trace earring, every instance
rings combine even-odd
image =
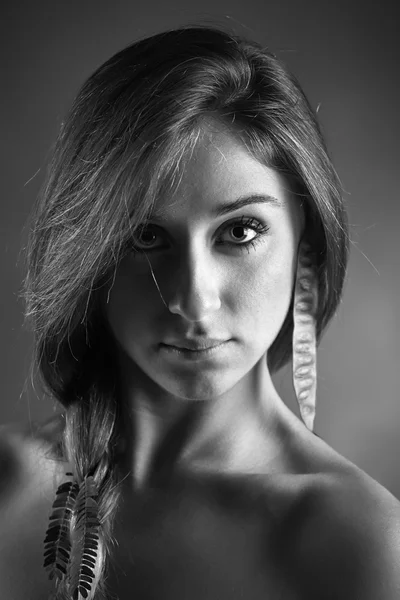
[[[43,565],[48,574],[50,580],[55,579],[55,587],[57,591],[61,582],[65,580],[67,591],[72,592],[68,597],[75,599],[93,597],[94,591],[97,584],[96,577],[96,568],[102,552],[99,546],[99,533],[101,526],[98,515],[98,488],[93,476],[86,476],[79,485],[76,480],[65,482],[58,487],[44,542],[45,548]],[[72,521],[75,536],[72,536],[71,527]],[[67,477],[74,477],[73,473],[67,472]]]
[[[311,247],[302,241],[299,248],[293,310],[293,382],[301,417],[308,429],[313,432],[316,404],[316,316],[318,305],[318,282],[317,277],[310,254]]]

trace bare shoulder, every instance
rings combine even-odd
[[[340,474],[317,477],[297,506],[298,518],[293,521],[297,524],[291,536],[294,576],[305,598],[315,598],[351,600],[355,598],[394,600],[400,598],[400,502],[385,488],[359,469],[347,470]]]
[[[42,435],[39,427],[33,428],[22,423],[18,424],[0,425],[0,588],[6,597],[17,600],[29,597],[33,600],[47,598],[50,583],[42,566],[43,542],[54,497],[64,471],[63,466],[50,458],[50,439],[48,430]]]
[[[27,487],[40,484],[42,490],[50,485],[52,489],[57,480],[57,476],[63,461],[57,459],[56,447],[58,439],[62,433],[60,417],[56,416],[43,423],[16,423],[4,424],[0,426],[0,501],[6,502],[10,494],[21,491],[21,487]],[[29,488],[31,493],[34,491]]]

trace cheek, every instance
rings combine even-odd
[[[261,262],[256,269],[244,271],[239,279],[241,283],[240,288],[240,301],[243,312],[246,316],[247,335],[251,334],[254,341],[259,340],[261,345],[272,344],[282,326],[291,302],[295,273],[295,259],[292,253],[288,254],[280,252]]]
[[[132,266],[129,260],[122,261],[117,270],[113,285],[108,297],[108,302],[106,306],[106,312],[109,324],[117,340],[125,348],[141,338],[143,334],[148,330],[147,324],[152,315],[153,307],[156,307],[157,298],[153,289],[155,286],[151,284],[148,276],[144,273],[133,272]]]

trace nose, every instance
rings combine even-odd
[[[212,259],[206,250],[202,250],[198,248],[193,248],[184,255],[180,257],[178,266],[175,275],[171,277],[170,284],[172,292],[168,301],[168,307],[171,312],[179,315],[188,321],[201,321],[212,315],[216,311],[218,311],[221,305],[219,284],[218,279],[219,276],[212,262]]]

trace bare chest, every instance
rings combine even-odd
[[[296,600],[290,575],[290,563],[292,559],[288,550],[288,537],[285,531],[286,523],[281,514],[272,514],[266,498],[255,490],[252,495],[237,493],[230,488],[213,494],[186,495],[175,495],[159,500],[149,501],[146,506],[125,507],[121,518],[115,530],[118,545],[113,552],[108,581],[110,591],[117,600],[126,600],[137,597],[143,600],[176,600],[190,598],[194,600],[231,600],[247,598],[254,600],[263,599]]]

